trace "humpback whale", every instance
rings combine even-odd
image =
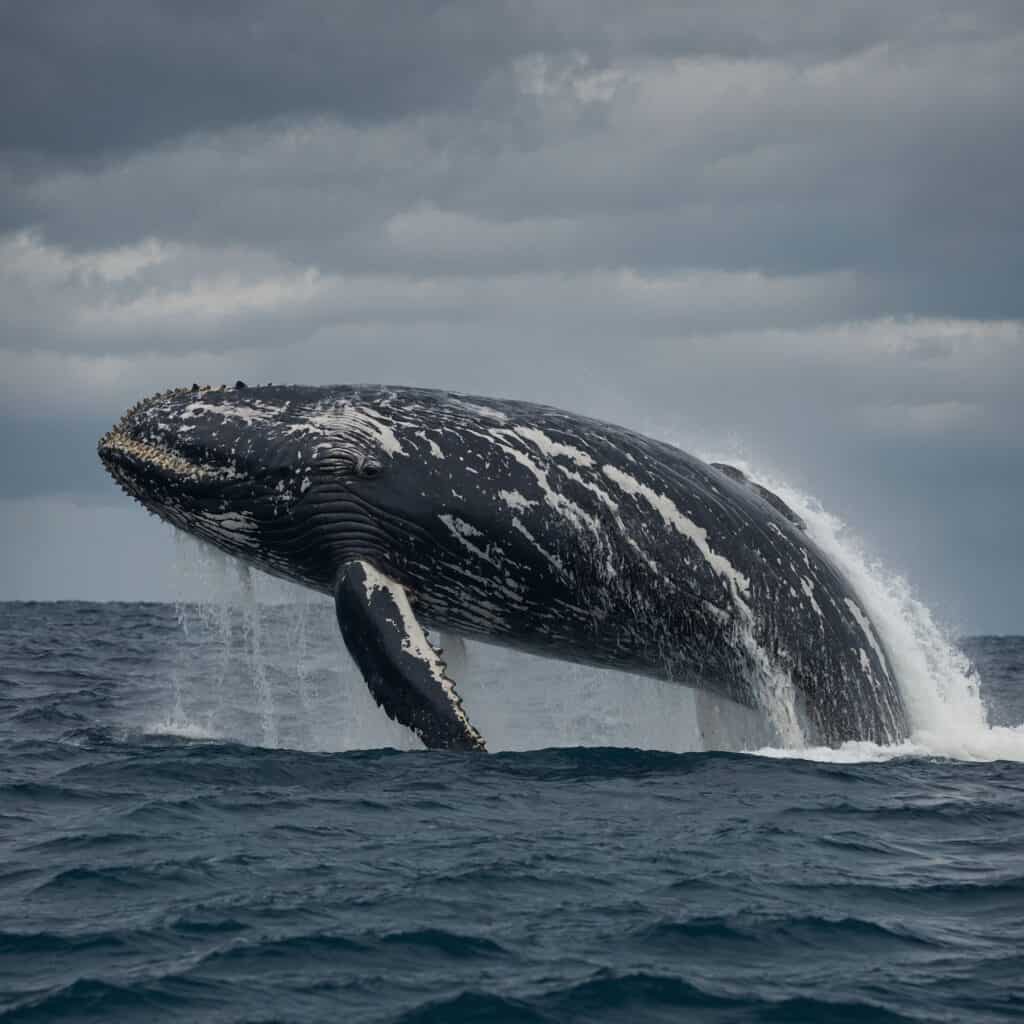
[[[884,645],[856,593],[780,498],[728,464],[708,464],[675,447],[615,425],[537,404],[417,388],[374,386],[246,386],[241,380],[233,387],[176,388],[139,402],[98,442],[99,458],[122,488],[159,517],[257,568],[333,596],[341,634],[378,705],[434,749],[485,749],[484,739],[471,723],[443,658],[428,636],[428,629],[557,658],[671,680],[755,708],[764,708],[784,690],[806,741],[834,745],[849,740],[893,741],[907,735],[906,715]]]

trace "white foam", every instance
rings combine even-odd
[[[225,738],[222,734],[198,722],[192,721],[186,718],[172,715],[164,719],[148,724],[144,730],[145,734],[163,736],[172,736],[195,740],[216,740]]]
[[[915,734],[910,740],[885,746],[866,741],[850,741],[836,748],[824,747],[785,748],[769,747],[759,748],[748,752],[762,757],[806,760],[844,764],[882,762],[904,758],[943,758],[971,762],[1024,761],[1024,727],[1004,727],[996,726],[965,734],[952,744],[933,735]]]

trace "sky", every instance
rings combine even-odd
[[[955,631],[1024,632],[1024,125],[1024,6],[1015,0],[804,2],[439,2],[8,2],[0,3],[0,599],[166,599],[177,583],[174,538],[114,488],[95,457],[95,440],[140,396],[191,382],[408,383],[545,402],[634,427],[704,455],[733,455],[815,497]]]

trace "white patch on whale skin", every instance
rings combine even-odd
[[[258,528],[255,522],[250,516],[235,511],[221,512],[205,512],[197,516],[189,514],[186,510],[165,505],[165,509],[171,513],[172,520],[180,522],[187,532],[197,532],[208,540],[222,546],[235,553],[252,552],[257,545]]]
[[[449,395],[447,399],[447,404],[456,409],[499,423],[506,423],[509,418],[507,414],[492,407],[463,398]]]
[[[497,569],[505,572],[505,564],[509,561],[499,547],[496,553],[492,553],[493,545],[489,544],[485,548],[474,542],[474,538],[479,538],[484,536],[483,532],[468,522],[456,516],[447,513],[438,515],[438,519],[445,524],[454,538],[466,549],[480,559],[488,563]],[[515,587],[509,586],[514,591]]]
[[[864,649],[862,647],[858,649],[861,668],[868,677],[873,678],[873,674],[869,659]]]
[[[494,430],[485,438],[510,456],[533,476],[544,497],[545,503],[568,520],[577,528],[585,526],[597,537],[601,537],[601,528],[598,520],[552,486],[548,476],[548,469],[538,464],[515,444],[509,442],[513,438],[521,440],[513,431]]]
[[[325,433],[341,434],[345,439],[352,435],[363,440],[377,443],[387,455],[406,454],[390,422],[369,407],[346,402],[337,402],[308,417],[306,426],[317,428]]]
[[[626,539],[629,544],[637,553],[641,559],[654,574],[661,575],[659,567],[656,561],[643,550],[634,538],[626,535]],[[620,530],[625,534],[625,528],[619,519]]]
[[[251,516],[234,511],[222,513],[207,512],[202,515],[202,520],[215,522],[219,529],[233,533],[255,533],[257,528]]]
[[[800,577],[802,590],[809,600],[819,619],[823,619],[823,614],[815,596],[815,590],[813,582],[804,577]]]
[[[728,583],[737,601],[747,608],[739,594],[749,595],[750,584],[748,579],[731,564],[728,559],[714,551],[708,543],[707,532],[682,513],[671,499],[661,494],[614,466],[606,463],[602,468],[603,473],[627,494],[641,498],[655,511],[659,514],[665,524],[673,526],[679,534],[690,540],[698,549],[712,569]]]
[[[521,511],[536,506],[537,502],[526,498],[517,490],[510,491],[506,490],[499,490],[498,496],[505,504],[510,509],[514,511]]]
[[[455,535],[462,538],[483,536],[483,532],[468,522],[450,514],[440,514],[438,518],[448,526],[450,531]]]
[[[703,599],[702,605],[706,612],[718,621],[722,625],[727,625],[732,621],[729,613],[719,608],[709,601]]]
[[[888,671],[888,663],[876,638],[871,622],[856,602],[847,597],[844,601],[877,655],[878,661],[883,670]]]
[[[561,456],[566,457],[581,466],[590,467],[594,466],[594,460],[589,454],[574,446],[562,443],[554,440],[541,430],[534,428],[522,426],[515,426],[514,433],[533,443],[541,453],[552,459]]]
[[[540,544],[529,530],[522,522],[517,515],[513,520],[513,527],[526,538],[543,557],[560,573],[564,571],[564,565],[560,557],[548,551]]]
[[[189,403],[180,414],[180,419],[186,420],[196,418],[201,415],[218,416],[224,422],[231,420],[243,423],[247,426],[276,421],[288,406],[266,405],[258,402],[248,403],[209,403],[198,399]]]
[[[440,459],[444,459],[444,452],[436,441],[427,435],[425,431],[416,431],[415,436],[423,440],[428,444],[430,453],[435,458]]]

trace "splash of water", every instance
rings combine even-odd
[[[174,606],[183,636],[172,678],[173,707],[160,709],[145,725],[146,732],[197,738],[230,738],[255,745],[316,750],[343,750],[387,746],[405,749],[421,746],[416,738],[379,712],[343,647],[331,610],[322,596],[254,570],[186,534],[174,530],[179,589]]]
[[[871,761],[907,756],[933,756],[964,760],[1024,760],[1024,727],[990,726],[976,672],[947,632],[936,621],[929,609],[916,597],[907,581],[872,558],[840,518],[824,510],[819,502],[741,459],[729,458],[752,479],[773,491],[806,521],[808,535],[843,572],[863,602],[888,651],[909,719],[912,735],[902,743],[886,746],[863,742],[849,742],[838,748],[809,747],[798,749],[761,748],[759,754],[836,761]]]

